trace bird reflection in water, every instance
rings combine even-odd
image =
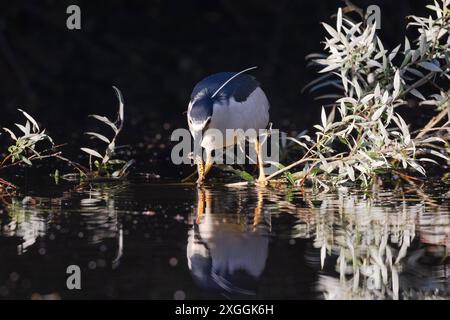
[[[261,188],[251,189],[246,191],[256,193],[251,195],[239,193],[225,193],[215,192],[206,188],[198,188],[197,203],[192,219],[193,228],[189,233],[187,250],[188,266],[195,282],[202,288],[216,291],[221,295],[246,296],[255,295],[257,283],[265,268],[268,252],[270,225],[270,214],[263,210],[263,192]],[[256,202],[254,207],[242,201],[248,201],[255,198]]]

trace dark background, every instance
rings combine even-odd
[[[58,142],[77,142],[67,147],[68,152],[75,152],[81,144],[93,144],[81,135],[86,130],[99,129],[95,121],[86,117],[92,113],[115,116],[118,104],[111,86],[115,85],[120,88],[125,98],[127,123],[119,142],[146,151],[146,156],[157,156],[153,149],[164,149],[173,129],[185,126],[185,114],[191,90],[198,81],[210,74],[222,71],[238,71],[251,66],[259,66],[252,72],[262,84],[271,102],[271,117],[275,127],[295,134],[317,122],[321,102],[315,101],[309,93],[301,93],[301,88],[316,77],[316,70],[306,68],[305,55],[322,51],[325,32],[319,22],[324,21],[334,25],[333,16],[344,1],[299,1],[289,0],[267,1],[252,0],[192,1],[66,1],[48,0],[44,1],[2,1],[0,5],[0,72],[2,79],[0,90],[1,126],[11,127],[14,122],[23,122],[16,108],[20,106],[36,117]],[[354,0],[355,4],[365,9],[370,4],[380,5],[382,17],[382,29],[379,34],[388,49],[404,41],[405,17],[410,14],[424,15],[427,1]],[[67,30],[66,25],[66,7],[74,3],[81,7],[81,30]]]

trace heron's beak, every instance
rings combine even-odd
[[[211,117],[210,116],[207,120],[202,123],[194,124],[192,125],[193,129],[192,136],[193,134],[194,146],[194,150],[193,155],[194,153],[194,158],[197,162],[197,159],[202,159],[202,150],[201,145],[205,131],[207,130],[211,119]]]

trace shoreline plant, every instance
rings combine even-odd
[[[31,167],[35,161],[51,158],[61,160],[69,166],[77,170],[77,173],[71,173],[60,176],[59,171],[55,171],[55,179],[64,178],[68,180],[83,180],[92,181],[110,179],[119,179],[125,177],[128,173],[128,169],[135,162],[132,160],[127,162],[118,158],[114,158],[116,148],[116,141],[123,128],[124,122],[124,104],[122,95],[119,89],[113,86],[119,101],[119,108],[117,120],[114,122],[103,116],[95,115],[90,116],[109,126],[114,132],[113,138],[108,138],[104,135],[94,132],[86,132],[85,134],[107,143],[107,146],[103,155],[98,151],[91,148],[84,147],[80,149],[89,155],[89,167],[84,166],[65,157],[60,148],[66,144],[55,145],[52,138],[46,133],[46,129],[41,129],[36,119],[22,109],[18,109],[27,120],[24,124],[14,124],[20,130],[14,130],[4,127],[3,129],[10,137],[13,143],[9,146],[5,155],[0,161],[0,172],[8,168],[24,165]],[[17,188],[14,184],[0,177],[0,194],[12,194]],[[43,147],[44,141],[51,145],[47,148]]]
[[[334,98],[327,111],[322,107],[320,124],[313,126],[316,130],[314,136],[308,135],[288,139],[299,145],[303,151],[300,158],[265,179],[270,180],[282,174],[289,175],[291,183],[300,187],[307,181],[320,188],[327,189],[348,183],[355,183],[368,188],[380,175],[395,174],[409,182],[415,179],[411,174],[415,171],[425,178],[426,174],[425,163],[440,165],[449,162],[450,112],[449,84],[450,76],[450,0],[436,0],[433,5],[426,6],[434,14],[427,17],[410,16],[407,28],[416,30],[418,36],[413,40],[405,39],[404,46],[399,45],[392,50],[387,50],[376,32],[376,24],[370,25],[361,15],[362,21],[356,23],[339,9],[336,16],[336,27],[323,23],[327,36],[325,40],[325,53],[308,55],[307,59],[320,68],[320,76],[303,89],[312,92],[331,87],[335,90],[333,95],[327,94],[318,98]],[[419,99],[419,107],[433,106],[437,114],[422,128],[413,132],[398,107],[408,105],[407,99]],[[304,168],[299,171],[292,171],[301,164]]]

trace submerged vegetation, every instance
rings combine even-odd
[[[365,187],[371,185],[379,175],[394,174],[411,181],[410,172],[417,172],[422,176],[426,176],[425,163],[445,166],[449,160],[450,114],[449,86],[450,74],[450,19],[449,0],[440,0],[427,7],[434,13],[429,18],[410,16],[408,28],[417,31],[417,38],[411,41],[405,36],[405,44],[388,51],[376,33],[376,24],[371,25],[361,16],[362,22],[355,22],[339,9],[335,28],[323,23],[328,35],[325,41],[325,54],[314,54],[309,56],[312,65],[320,66],[322,75],[304,88],[312,92],[328,87],[336,88],[336,93],[323,95],[317,98],[336,99],[326,107],[330,108],[329,112],[322,108],[320,124],[315,125],[315,136],[305,135],[295,138],[289,138],[300,146],[303,154],[301,158],[266,178],[270,179],[303,164],[303,170],[289,173],[290,181],[297,185],[302,185],[307,181],[326,189],[353,181]],[[412,131],[411,125],[407,124],[399,107],[413,108],[407,104],[412,99],[420,99],[419,108],[433,106],[437,114],[422,128]]]

